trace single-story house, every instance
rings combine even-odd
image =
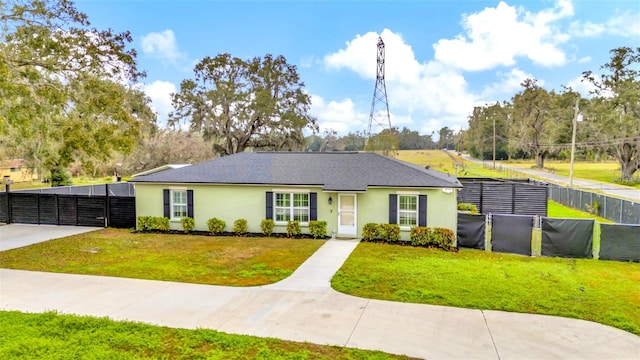
[[[225,221],[229,232],[234,221],[241,218],[247,219],[250,232],[261,232],[260,224],[264,218],[273,219],[276,225],[275,232],[286,232],[287,220],[299,220],[303,233],[309,231],[306,227],[311,220],[326,220],[328,234],[349,237],[360,237],[365,223],[395,223],[400,225],[402,239],[409,239],[409,229],[414,226],[444,227],[456,231],[457,225],[457,210],[456,191],[463,186],[454,176],[373,153],[345,152],[244,152],[188,166],[136,177],[132,181],[136,190],[136,216],[164,216],[169,218],[173,229],[181,229],[180,219],[186,215],[195,219],[195,230],[207,231],[207,220],[215,217]]]

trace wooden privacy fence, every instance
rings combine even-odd
[[[486,214],[490,213],[526,215],[534,215],[547,216],[547,208],[548,192],[546,186],[541,184],[531,184],[528,179],[520,180],[511,180],[484,178],[460,178],[463,187],[458,193],[458,203],[470,203],[475,204],[481,214]]]
[[[479,249],[487,251],[519,254],[531,256],[542,256],[597,259],[640,262],[640,225],[618,224],[601,224],[591,219],[562,219],[534,216],[493,214],[477,215],[458,213],[457,242],[458,247]]]
[[[103,195],[89,195],[69,194],[73,192],[83,192],[84,190],[71,190],[63,188],[58,189],[61,193],[55,193],[34,191],[6,192],[0,193],[0,222],[34,224],[91,226],[100,227],[131,228],[136,227],[135,196],[112,196],[114,192],[109,190],[109,185],[104,185]]]

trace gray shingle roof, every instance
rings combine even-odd
[[[384,187],[439,187],[458,188],[462,186],[455,176],[425,168],[373,153],[341,152],[245,152],[208,161],[177,169],[167,170],[133,179],[132,183],[195,183],[277,185],[293,185],[322,186],[324,191],[366,191],[369,186]]]

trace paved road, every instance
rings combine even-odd
[[[0,309],[39,312],[54,310],[64,313],[108,317],[118,320],[131,320],[171,327],[216,329],[224,332],[377,350],[427,359],[637,359],[640,352],[640,337],[624,331],[592,322],[547,316],[402,303],[360,298],[339,293],[330,288],[330,279],[357,245],[357,241],[329,240],[287,279],[272,285],[240,288],[106,277],[47,273],[0,269]]]
[[[575,178],[574,176],[573,183],[574,187],[587,190],[596,190],[605,194],[617,197],[628,199],[636,202],[640,202],[640,189],[614,184]],[[536,177],[544,180],[562,185],[568,186],[570,178],[566,176],[562,176],[532,169],[519,168],[507,165],[497,162],[496,165],[501,167]],[[483,161],[463,155],[464,160],[480,163],[483,163]]]

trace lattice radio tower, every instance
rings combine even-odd
[[[380,36],[377,43],[377,70],[376,81],[371,108],[367,134],[367,139],[371,138],[372,134],[372,126],[384,128],[386,126],[391,127],[385,80],[385,44]]]

